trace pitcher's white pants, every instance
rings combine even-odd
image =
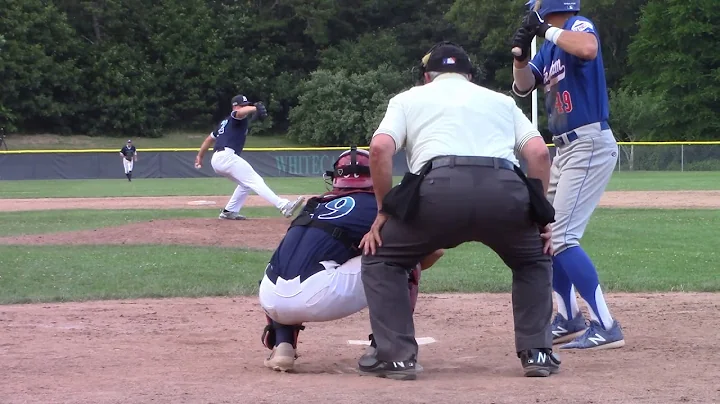
[[[272,283],[265,274],[259,288],[259,299],[261,306],[267,315],[278,323],[286,325],[294,325],[309,322],[321,322],[337,320],[351,315],[367,307],[367,303],[361,276],[361,255],[339,265],[333,261],[326,261],[320,262],[326,269],[311,276],[301,283],[299,276],[291,280],[277,279],[276,284]]]
[[[128,161],[127,159],[123,158],[123,163],[125,174],[127,174],[131,171],[133,170],[133,165],[134,161],[132,160]]]
[[[235,154],[234,149],[226,148],[223,150],[213,153],[211,160],[211,164],[215,172],[229,179],[238,184],[232,196],[225,207],[226,210],[232,212],[239,212],[251,190],[279,209],[283,207],[289,200],[281,198],[268,187],[263,179],[252,167],[247,161]]]

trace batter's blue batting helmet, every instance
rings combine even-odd
[[[564,12],[576,12],[576,13],[580,11],[580,0],[541,0],[541,4],[538,13],[543,19],[547,14],[553,13]],[[532,11],[534,7],[537,0],[529,0],[526,4]]]

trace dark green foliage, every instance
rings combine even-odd
[[[5,0],[0,10],[0,124],[15,132],[134,136],[159,136],[170,130],[207,131],[229,111],[229,99],[239,92],[266,104],[270,115],[266,121],[254,124],[252,134],[284,133],[306,144],[325,145],[367,141],[391,96],[412,84],[410,71],[431,45],[441,40],[452,40],[464,46],[480,69],[480,84],[509,94],[512,73],[509,40],[524,11],[525,0],[283,0]],[[622,139],[716,139],[719,129],[720,55],[712,50],[719,41],[720,13],[715,0],[584,0],[582,14],[592,19],[601,35],[606,74],[613,101],[610,118]],[[540,96],[540,128],[546,127]],[[529,113],[530,99],[517,101]]]
[[[668,103],[668,113],[663,115],[657,123],[663,130],[660,140],[681,139],[696,140],[716,138],[720,132],[720,53],[715,49],[720,41],[720,11],[716,0],[653,0],[646,6],[639,24],[639,31],[630,47],[629,59],[634,69],[627,78],[627,83],[630,87],[641,91],[648,90],[663,94]]]

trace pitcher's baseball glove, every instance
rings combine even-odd
[[[263,120],[267,117],[268,113],[266,108],[264,104],[261,102],[260,102],[253,103],[257,110],[258,119]]]

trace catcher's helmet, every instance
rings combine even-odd
[[[358,150],[356,146],[352,146],[350,150],[344,151],[338,158],[333,165],[333,171],[327,171],[324,177],[330,184],[334,190],[343,189],[365,189],[372,188],[373,185],[370,173],[369,158],[369,153],[364,150]]]
[[[538,13],[544,19],[546,15],[552,13],[573,12],[578,13],[580,10],[580,0],[542,0]],[[532,11],[537,0],[529,0],[526,4],[529,8]]]

